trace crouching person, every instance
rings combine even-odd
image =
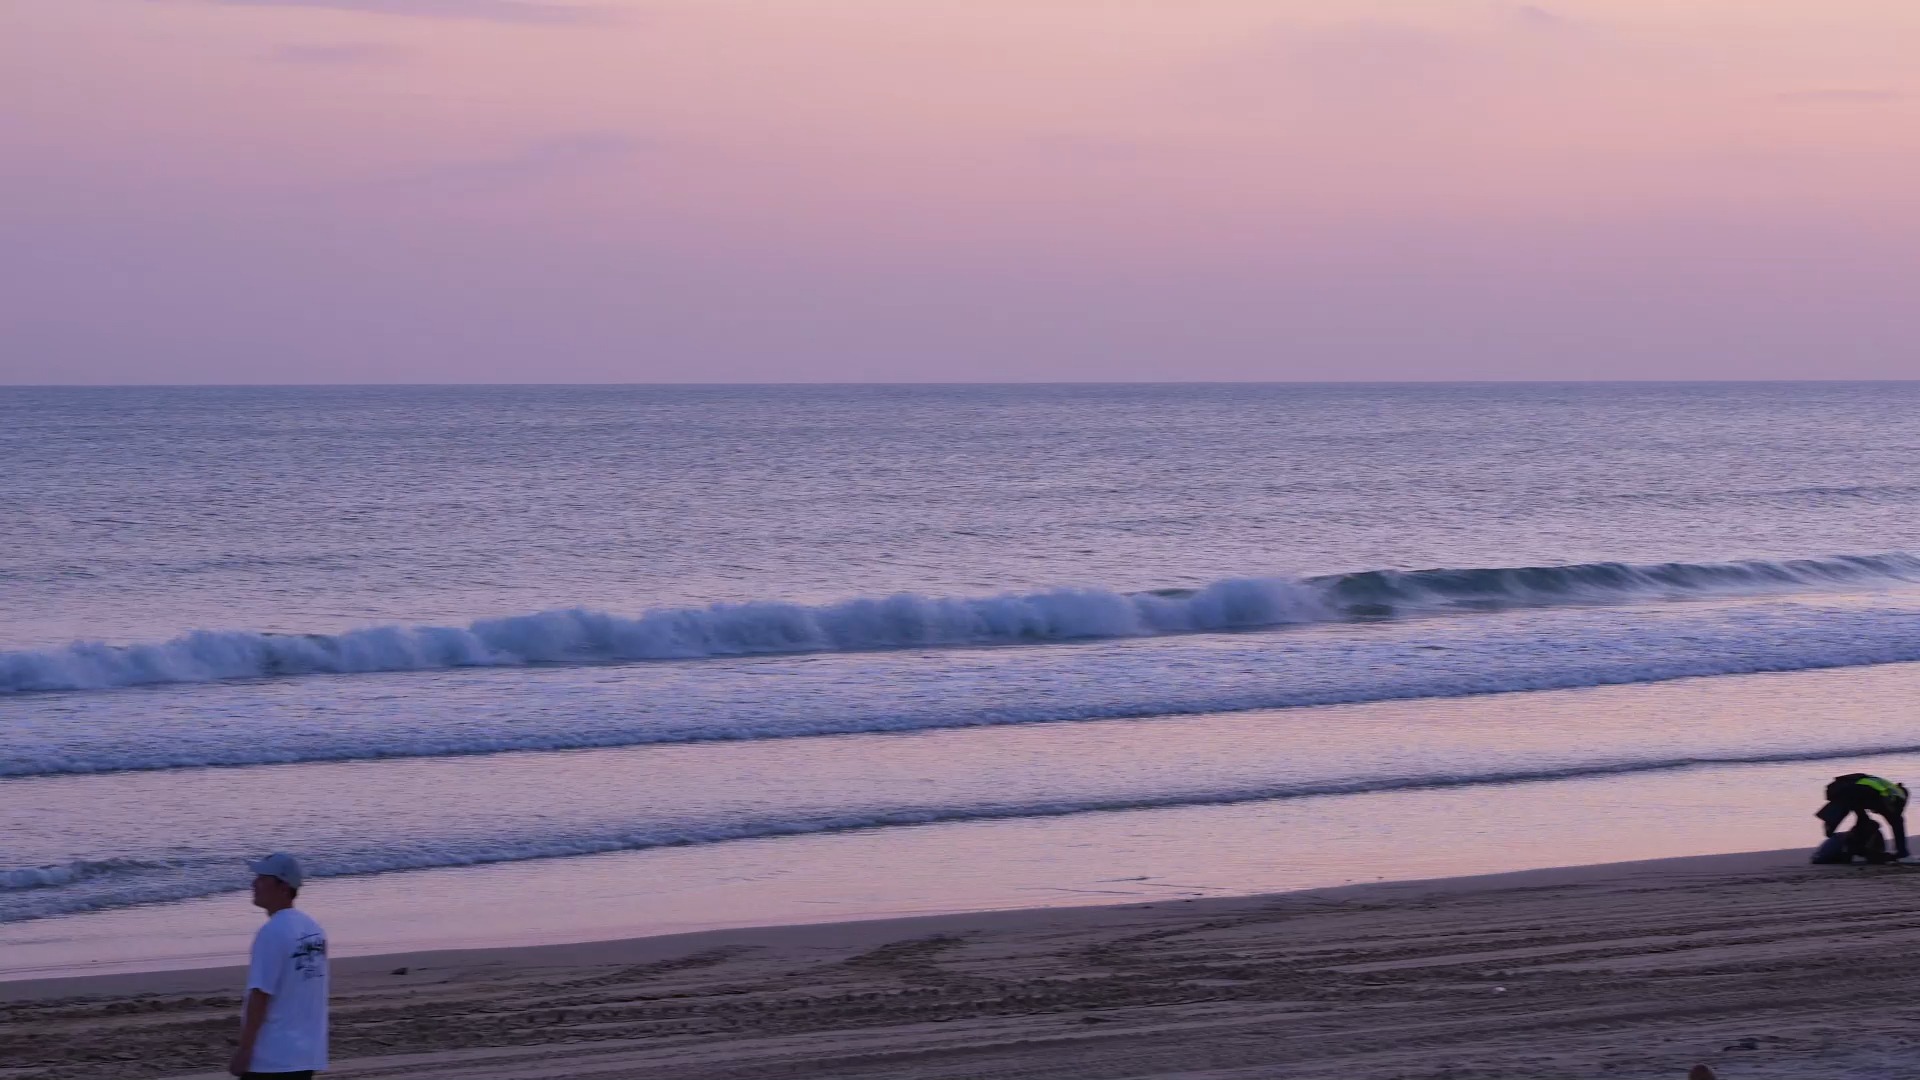
[[[1837,776],[1826,788],[1826,804],[1815,815],[1822,821],[1827,839],[1815,853],[1814,862],[1849,862],[1856,856],[1871,862],[1885,862],[1908,857],[1910,853],[1904,822],[1904,808],[1908,799],[1907,789],[1901,785],[1863,772]],[[1891,826],[1895,841],[1894,854],[1886,854],[1885,841],[1870,814],[1879,814]],[[1835,834],[1849,815],[1855,815],[1857,819],[1852,829],[1842,837]]]

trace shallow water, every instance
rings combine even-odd
[[[1920,778],[1920,753],[1777,764],[1684,765],[1575,778],[1437,787],[884,827],[517,862],[328,878],[307,888],[301,903],[325,922],[342,955],[598,940],[740,926],[795,924],[917,914],[1184,899],[1718,852],[1813,846],[1820,830],[1812,815],[1823,783],[1843,767]],[[1718,726],[1755,728],[1791,753],[1792,732],[1811,708],[1837,722],[1897,725],[1920,688],[1920,665],[1857,671],[1761,676],[1478,698],[1443,704],[1425,719],[1466,739],[1474,732],[1512,732],[1524,722],[1605,733],[1669,723],[1699,739]],[[0,979],[235,963],[258,920],[242,891],[195,899],[16,922],[0,927]],[[1390,727],[1422,703],[1330,709],[1344,725]],[[1188,760],[1244,752],[1250,740],[1227,735],[1191,749]],[[1261,724],[1252,717],[1194,718],[1202,729]]]
[[[1482,828],[1515,791],[1615,792],[1575,800],[1622,830],[1618,792],[1664,790],[1689,762],[1793,778],[1782,806],[1847,762],[1920,746],[1903,722],[1920,641],[1920,561],[1903,554],[1919,507],[1920,387],[1816,384],[1748,386],[1157,387],[0,390],[0,530],[0,921],[26,928],[63,913],[167,911],[234,886],[249,852],[296,849],[334,895],[382,895],[392,871],[444,869],[476,884],[661,859],[719,909],[788,922],[793,903],[714,900],[721,884],[856,847],[885,866],[910,866],[929,836],[993,837],[980,857],[939,856],[872,896],[844,865],[842,906],[941,910],[1127,876],[1123,822],[1182,822],[1168,874],[1259,890],[1327,879],[1237,871],[1221,824],[1419,802],[1419,814],[1381,811],[1386,846],[1426,850]],[[1277,864],[1352,868],[1305,827],[1271,823]],[[1045,847],[1087,854],[1055,881],[1019,838],[1045,835]],[[1666,837],[1576,844],[1580,851],[1674,854]],[[1471,849],[1419,864],[1436,873],[1488,868]],[[1772,847],[1801,833],[1781,820],[1752,834]],[[1502,839],[1518,864],[1539,865],[1536,846]]]

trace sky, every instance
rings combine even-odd
[[[0,0],[0,383],[202,383],[1804,378],[1920,378],[1920,4],[1909,0],[375,0]]]

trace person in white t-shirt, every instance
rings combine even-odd
[[[298,861],[286,853],[275,853],[249,864],[256,876],[252,885],[253,903],[267,912],[269,917],[254,938],[243,1007],[241,1036],[227,1068],[233,1075],[254,1080],[309,1080],[313,1073],[327,1068],[328,975],[327,938],[316,920],[293,907],[303,878]]]

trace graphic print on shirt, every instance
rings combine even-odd
[[[305,979],[313,979],[323,977],[326,973],[327,942],[323,934],[310,932],[301,936],[298,943],[291,956],[291,961],[295,970]]]

